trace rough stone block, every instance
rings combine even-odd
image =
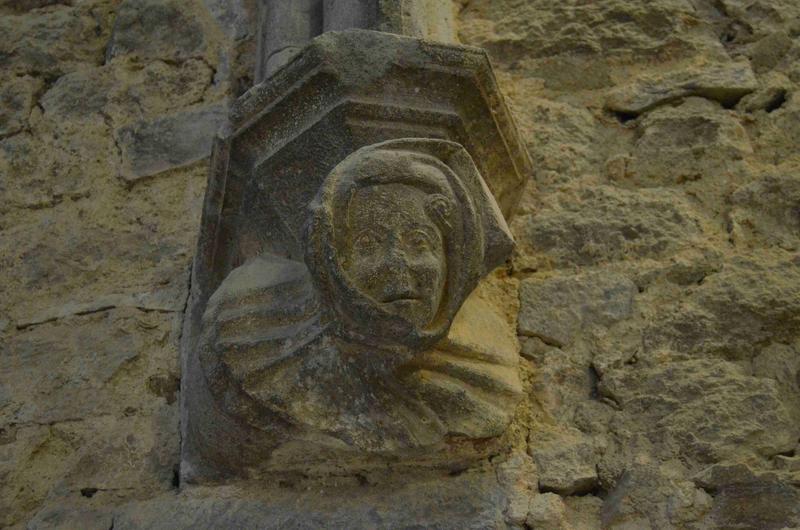
[[[727,107],[735,105],[742,97],[758,89],[758,83],[748,61],[708,66],[701,66],[660,76],[637,80],[632,84],[615,89],[607,98],[606,105],[610,110],[634,116],[641,114],[666,103],[685,97],[697,96],[716,101]]]
[[[602,154],[599,144],[601,139],[596,118],[585,108],[567,103],[538,97],[532,97],[525,83],[503,85],[504,90],[514,105],[515,114],[518,118],[520,129],[534,163],[537,183],[545,185],[561,185],[594,171],[601,160]]]
[[[745,374],[734,364],[717,360],[687,360],[650,367],[639,366],[610,369],[603,377],[599,385],[600,394],[616,402],[621,410],[616,414],[619,428],[625,427],[632,437],[638,434],[644,436],[661,451],[661,458],[680,457],[702,462],[712,459],[745,458],[749,455],[773,455],[793,449],[800,432],[782,399],[777,384],[769,379],[753,377]]]
[[[532,278],[523,281],[520,288],[520,299],[521,303],[518,330],[521,335],[537,337],[549,344],[563,346],[572,344],[583,329],[596,325],[608,326],[632,316],[634,299],[637,289],[634,283],[626,277],[618,274],[591,273],[577,277],[556,277],[544,279]]]
[[[733,527],[777,530],[800,526],[800,494],[796,487],[779,479],[775,474],[754,472],[743,464],[718,464],[704,470],[695,477],[697,484],[713,494],[715,503],[703,523],[716,528],[729,528]]]
[[[741,178],[744,169],[743,160],[752,155],[753,149],[746,131],[737,118],[729,111],[706,99],[690,98],[676,107],[666,106],[660,107],[647,114],[638,125],[639,133],[631,153],[632,159],[626,170],[626,181],[643,186],[692,185],[700,190],[698,195],[714,197],[713,204],[730,191],[731,183]],[[713,187],[705,183],[714,181],[719,184]]]
[[[800,160],[800,153],[796,147],[796,140],[800,135],[800,98],[796,94],[786,95],[785,101],[776,109],[758,122],[755,134],[754,145],[758,159],[768,164],[780,165],[784,164],[790,168],[796,168]]]
[[[702,519],[711,507],[712,499],[708,493],[695,487],[693,482],[683,477],[680,469],[670,464],[659,465],[655,463],[637,462],[624,471],[614,482],[603,503],[600,520],[603,528],[680,528],[688,523]]]
[[[135,123],[122,128],[117,132],[122,151],[123,161],[122,177],[129,182],[134,182],[139,179],[198,161],[210,155],[213,139],[226,118],[226,110],[223,104],[189,110],[153,121]]]
[[[205,55],[207,43],[206,31],[195,10],[189,8],[194,2],[179,2],[175,0],[162,1],[156,0],[126,0],[119,7],[110,41],[106,53],[107,60],[126,55],[132,55],[144,60],[159,59],[178,61]]]
[[[4,354],[0,360],[0,374],[7,383],[4,393],[8,405],[0,415],[4,424],[44,424],[111,414],[121,415],[128,406],[152,410],[160,406],[161,396],[146,392],[144,384],[150,375],[169,375],[167,366],[152,374],[140,365],[168,359],[174,352],[158,344],[158,338],[143,336],[135,332],[138,326],[150,326],[168,335],[172,325],[172,315],[155,312],[138,315],[138,310],[130,308],[111,311],[106,307],[93,309],[95,313],[40,325],[13,336],[4,346]],[[23,379],[12,374],[26,374]],[[56,371],[52,370],[53,365],[60,368]]]
[[[800,203],[800,175],[781,175],[769,174],[735,191],[731,198],[733,209],[730,214],[732,238],[737,245],[748,246],[775,245],[791,251],[800,249],[800,215],[797,210]]]
[[[28,122],[28,117],[35,102],[36,97],[43,85],[42,80],[27,76],[0,80],[0,138],[16,133],[25,128]]]
[[[771,253],[764,252],[758,257],[732,258],[721,271],[708,276],[696,290],[679,302],[661,306],[655,317],[643,330],[643,358],[655,358],[664,353],[675,353],[694,356],[710,355],[733,360],[752,360],[765,347],[774,342],[791,343],[797,339],[800,326],[800,269],[797,258],[778,251]]]
[[[470,2],[462,12],[460,34],[462,41],[486,48],[501,65],[518,67],[524,64],[527,76],[543,78],[553,90],[567,90],[596,88],[597,77],[608,76],[607,69],[602,65],[590,75],[586,73],[605,57],[655,57],[669,49],[674,53],[687,54],[702,45],[718,47],[718,40],[712,32],[701,28],[687,28],[685,21],[695,13],[690,5],[682,1],[670,0],[662,2],[631,2],[616,0],[587,4],[578,2],[554,3],[547,0],[537,0],[521,3],[514,0],[480,0]],[[548,78],[544,71],[548,66],[554,78]],[[539,62],[533,62],[539,58],[547,58]]]
[[[249,5],[246,0],[203,0],[203,3],[229,39],[234,40],[240,40],[254,33],[257,17],[248,9]]]
[[[760,73],[766,72],[776,67],[792,47],[793,42],[788,34],[784,31],[777,31],[766,36],[757,42],[752,48],[749,54],[752,65],[755,72]]]
[[[545,493],[537,495],[531,500],[530,509],[525,522],[527,527],[534,529],[539,529],[566,530],[571,527],[566,518],[566,509],[563,498],[559,495],[554,493]]]
[[[673,254],[703,240],[706,228],[702,218],[681,194],[665,190],[629,190],[606,186],[592,186],[572,193],[566,192],[559,194],[548,204],[533,214],[518,217],[511,226],[518,243],[518,255],[513,263],[520,269],[540,269],[595,265],[610,262],[648,258],[655,259]]]
[[[400,483],[360,485],[354,480],[342,479],[337,483],[317,484],[299,489],[266,487],[255,491],[232,490],[232,496],[226,498],[213,494],[212,490],[200,488],[177,495],[165,495],[146,501],[124,505],[114,511],[115,530],[206,528],[259,528],[267,530],[288,528],[381,529],[405,528],[409,526],[443,530],[453,528],[472,530],[504,527],[503,509],[507,500],[498,488],[494,472],[486,473],[465,473],[458,477],[432,479],[413,479]]]
[[[528,515],[532,498],[538,493],[538,488],[535,464],[530,456],[524,453],[518,453],[512,455],[497,467],[497,476],[499,484],[508,495],[508,505],[505,510],[505,519],[512,524],[522,525]]]
[[[536,356],[533,365],[532,394],[548,414],[561,421],[570,421],[581,402],[590,398],[594,388],[594,381],[588,360],[580,359],[569,350],[565,351],[557,348],[548,347],[544,353]],[[526,350],[523,345],[523,355]]]
[[[539,490],[543,492],[552,492],[564,496],[589,493],[597,487],[598,483],[597,463],[599,459],[600,450],[595,441],[578,431],[573,429],[569,431],[536,434],[531,437],[529,450],[536,464]]]
[[[154,309],[180,306],[179,300],[185,300],[190,249],[196,233],[190,228],[191,216],[187,212],[199,210],[199,199],[189,200],[193,192],[187,189],[188,180],[176,179],[171,182],[154,184],[152,189],[143,189],[129,196],[128,211],[124,207],[117,210],[124,220],[133,207],[155,208],[167,201],[172,205],[175,198],[167,196],[158,197],[159,192],[180,188],[187,199],[173,216],[160,215],[157,225],[162,236],[160,240],[154,240],[150,226],[134,230],[135,220],[125,227],[108,230],[80,221],[69,215],[58,215],[48,211],[38,212],[37,222],[22,224],[6,231],[0,239],[0,248],[8,260],[8,266],[0,267],[0,277],[7,288],[8,295],[0,299],[3,310],[17,327],[102,306],[150,307]],[[197,188],[203,184],[198,178]],[[17,237],[26,233],[30,237]]]
[[[177,407],[173,405],[154,413],[105,416],[44,425],[29,425],[16,428],[13,440],[0,446],[3,457],[10,456],[12,461],[0,460],[0,504],[11,509],[0,512],[0,524],[6,525],[16,521],[30,522],[32,528],[50,528],[60,523],[66,528],[68,521],[75,524],[86,516],[86,523],[91,524],[98,519],[109,520],[100,513],[82,512],[81,507],[111,505],[137,498],[153,496],[171,490],[178,449],[178,426]],[[41,516],[30,517],[41,508]]]
[[[109,36],[113,12],[109,6],[98,6],[82,3],[76,6],[62,5],[28,14],[3,15],[0,19],[0,62],[0,69],[6,74],[17,74],[44,75],[54,78],[83,66],[101,64],[103,60],[103,51]]]

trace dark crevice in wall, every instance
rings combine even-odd
[[[178,490],[180,487],[180,463],[173,465],[172,475],[172,479],[171,484],[172,488]]]
[[[98,488],[90,487],[86,488],[81,488],[80,492],[82,496],[88,498],[92,498],[99,490]]]
[[[774,97],[767,102],[764,108],[767,113],[771,113],[781,108],[787,101],[787,91],[781,90],[776,93]]]
[[[638,116],[637,114],[632,112],[616,111],[612,111],[611,113],[618,122],[624,125],[636,119]]]
[[[561,493],[556,489],[544,486],[539,483],[538,487],[539,493],[554,493],[564,498],[573,497],[582,497],[591,496],[603,498],[605,494],[605,490],[600,485],[599,480],[578,488],[574,492],[567,494]]]
[[[591,364],[588,369],[591,386],[590,397],[594,400],[598,400],[601,398],[598,386],[601,379],[601,377],[596,368]]]

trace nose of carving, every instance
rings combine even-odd
[[[404,268],[406,268],[408,264],[406,255],[400,248],[397,242],[393,242],[389,247],[387,251],[387,255],[386,262],[391,266],[401,266]]]
[[[407,257],[403,251],[393,244],[388,250],[381,268],[381,274],[385,280],[383,296],[384,301],[391,301],[402,298],[412,298],[415,296],[411,274],[409,269]]]

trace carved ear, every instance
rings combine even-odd
[[[447,232],[449,232],[452,228],[450,220],[451,218],[453,206],[450,201],[444,195],[438,194],[432,194],[427,197],[425,206],[425,210],[428,215],[433,221]]]

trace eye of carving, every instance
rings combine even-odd
[[[369,230],[365,230],[357,234],[353,242],[353,247],[363,252],[372,252],[380,245],[380,237],[373,231]]]
[[[410,248],[417,251],[422,251],[431,250],[434,246],[434,241],[430,234],[420,229],[413,230],[407,235],[406,240]]]

